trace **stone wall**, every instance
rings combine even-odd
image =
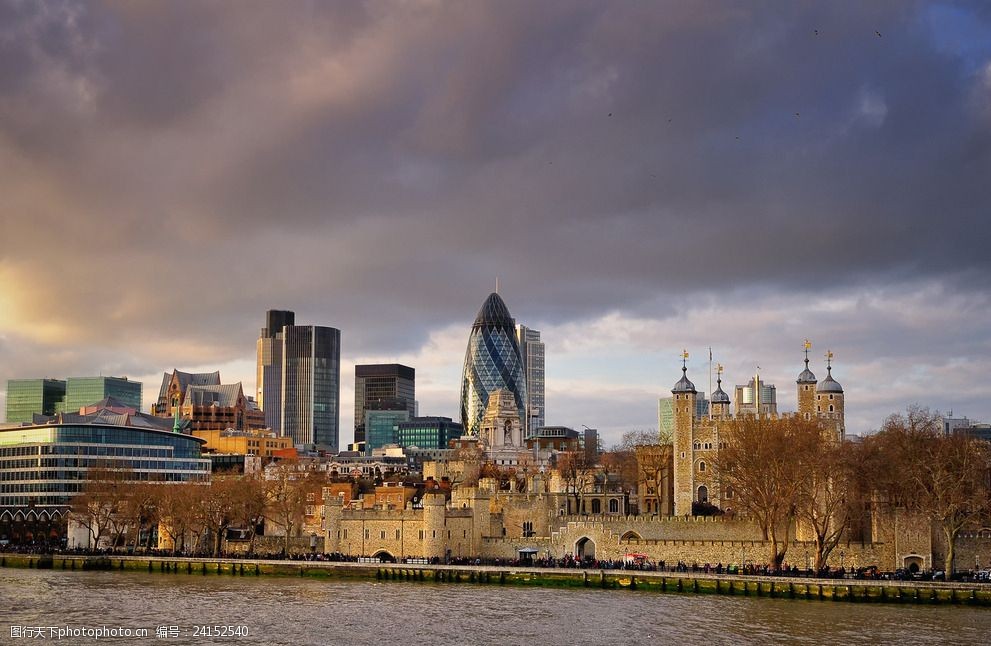
[[[317,535],[313,546],[313,536],[290,537],[288,555],[306,555],[314,552],[319,553],[324,553],[324,537]],[[285,547],[285,538],[281,536],[256,536],[253,543],[253,554],[261,556],[280,555]],[[223,547],[224,553],[228,555],[246,555],[252,543],[248,541],[225,541]]]

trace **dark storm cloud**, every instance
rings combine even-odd
[[[894,2],[838,3],[525,2],[367,3],[0,3],[0,223],[5,244],[0,256],[16,311],[3,325],[56,351],[64,343],[177,348],[185,342],[212,357],[248,354],[267,307],[295,308],[301,320],[338,325],[354,353],[412,352],[434,328],[470,320],[497,275],[516,316],[550,325],[594,318],[610,310],[662,318],[674,315],[674,297],[728,296],[738,289],[851,291],[936,280],[952,293],[987,295],[991,157],[991,50],[973,42],[991,39],[991,17],[983,4]]]

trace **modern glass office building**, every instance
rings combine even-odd
[[[6,421],[10,423],[20,423],[31,422],[35,414],[51,415],[63,408],[66,392],[66,381],[56,379],[13,379],[7,381]]]
[[[380,448],[388,444],[396,444],[398,440],[398,426],[409,419],[409,412],[404,409],[399,410],[366,410],[365,415],[365,427],[366,431],[365,448],[365,455],[372,455],[373,449]]]
[[[256,402],[265,414],[265,425],[281,435],[282,387],[282,368],[284,340],[284,328],[295,324],[295,313],[287,310],[269,310],[266,315],[266,325],[261,331],[257,344]]]
[[[210,460],[201,457],[201,447],[206,440],[168,430],[168,420],[162,420],[111,404],[90,414],[64,413],[53,416],[44,423],[0,429],[0,539],[16,544],[42,544],[59,545],[65,536],[67,515],[73,498],[83,492],[91,469],[125,470],[128,480],[157,482],[207,482],[210,475]]]
[[[512,393],[519,413],[521,426],[524,422],[527,402],[527,390],[524,368],[516,335],[515,322],[502,298],[496,293],[491,293],[477,314],[468,341],[462,378],[461,419],[465,434],[478,436],[490,393],[498,389],[506,389]]]
[[[296,446],[322,448],[336,453],[339,449],[340,346],[340,331],[335,328],[319,326],[288,326],[283,327],[281,410],[281,435],[291,437]]]
[[[411,417],[416,415],[415,388],[415,369],[399,364],[367,364],[355,366],[354,442],[357,443],[366,440],[365,427],[365,411],[376,402],[388,400],[402,400]]]
[[[403,447],[416,447],[420,449],[447,449],[450,440],[458,439],[463,433],[463,426],[447,417],[416,417],[398,424],[396,442]]]
[[[527,388],[527,401],[526,414],[523,427],[525,434],[529,432],[543,427],[545,423],[544,399],[545,347],[541,340],[540,331],[517,324],[516,329],[519,348],[524,369]]]
[[[69,412],[77,412],[81,408],[110,397],[136,410],[140,411],[142,407],[142,386],[140,382],[131,381],[126,377],[71,377],[67,379],[66,386],[65,402],[62,410]]]
[[[266,425],[280,436],[292,438],[295,446],[308,449],[319,448],[336,452],[339,447],[340,349],[340,329],[320,326],[296,326],[294,312],[286,310],[269,310],[257,344],[257,406],[263,410]]]

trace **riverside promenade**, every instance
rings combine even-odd
[[[445,565],[293,560],[243,559],[110,555],[102,556],[2,554],[0,558],[0,567],[76,570],[126,571],[165,575],[246,577],[267,575],[318,578],[347,578],[444,584],[515,585],[572,588],[576,587],[665,593],[704,594],[851,602],[874,602],[904,604],[943,604],[991,607],[991,585],[982,583],[842,579],[656,571],[530,567],[514,565]]]

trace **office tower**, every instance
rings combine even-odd
[[[264,412],[266,425],[279,435],[292,438],[295,446],[337,452],[339,445],[340,347],[340,331],[335,328],[320,326],[296,326],[294,312],[283,310],[269,310],[257,344],[257,404]]]
[[[295,445],[337,452],[339,447],[340,343],[340,330],[331,327],[285,325],[282,335],[281,405],[280,434],[292,438]]]
[[[45,415],[52,415],[63,407],[66,391],[66,381],[56,379],[13,379],[7,381],[6,416],[6,421],[10,423],[17,423],[32,422],[34,414]]]
[[[281,398],[282,386],[281,373],[282,367],[283,329],[295,323],[294,312],[282,310],[269,310],[266,315],[266,326],[262,329],[257,344],[256,402],[265,414],[265,425],[281,435]]]
[[[478,437],[482,420],[489,402],[490,393],[500,389],[506,389],[513,395],[521,424],[525,418],[527,392],[524,372],[515,330],[515,323],[505,303],[497,293],[491,293],[477,314],[469,336],[462,377],[461,420],[466,434]]]
[[[365,425],[365,413],[370,403],[381,401],[398,399],[404,402],[404,408],[408,411],[410,417],[414,417],[416,413],[415,386],[415,369],[399,364],[366,364],[368,365],[355,365],[354,443],[366,440]]]
[[[69,377],[66,382],[65,404],[62,410],[69,412],[78,412],[82,408],[103,400],[107,398],[112,398],[125,405],[140,412],[142,405],[142,383],[128,380],[127,377],[101,377]]]
[[[755,386],[756,378],[751,378],[747,385],[736,385],[735,390],[735,399],[734,404],[735,414],[757,414],[758,402],[760,407],[760,413],[770,415],[777,415],[776,392],[776,387],[761,380],[759,386]]]
[[[541,341],[540,332],[522,325],[516,325],[517,340],[524,369],[527,391],[527,401],[524,425],[524,437],[528,436],[533,431],[545,425],[544,391],[544,368],[545,346]]]

